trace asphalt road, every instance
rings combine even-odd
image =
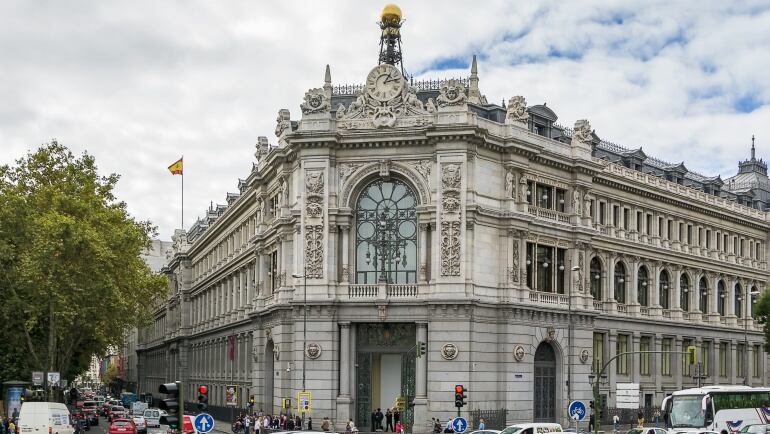
[[[91,426],[90,430],[85,432],[87,434],[108,434],[109,430],[109,423],[105,417],[100,416],[99,421],[99,425]],[[168,426],[162,424],[160,428],[148,427],[147,434],[166,434]]]

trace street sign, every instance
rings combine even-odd
[[[33,385],[38,386],[39,386],[43,385],[44,381],[44,372],[40,371],[34,371],[36,372],[32,372],[32,381]]]
[[[616,388],[616,408],[635,409],[639,409],[639,383],[617,383]]]
[[[464,433],[468,426],[468,423],[466,419],[462,417],[457,417],[453,419],[452,424],[453,429],[455,433]]]
[[[47,375],[47,381],[49,386],[59,385],[58,384],[60,380],[60,373],[58,372],[48,372]]]
[[[298,392],[297,403],[298,401],[298,413],[311,413],[312,409],[311,403],[312,401],[312,397],[311,392],[304,391],[306,392]]]
[[[586,416],[586,407],[584,403],[580,401],[572,401],[568,407],[568,414],[571,419],[579,422],[584,420]]]
[[[206,413],[201,413],[196,416],[193,423],[195,430],[200,433],[207,433],[213,430],[215,423],[213,417]]]

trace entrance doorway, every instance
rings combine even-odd
[[[556,389],[556,355],[552,346],[548,343],[542,342],[537,348],[534,359],[534,385],[533,396],[534,422],[553,422],[557,419],[555,413]]]
[[[274,365],[274,342],[269,339],[265,349],[264,360],[264,375],[263,408],[266,414],[275,414],[273,405],[274,401],[274,378],[275,374]]]
[[[416,339],[416,328],[414,324],[402,323],[389,323],[369,324],[356,324],[356,385],[355,424],[364,431],[375,431],[371,414],[379,408],[384,415],[388,409],[400,408],[399,419],[409,427],[412,425],[412,411],[408,403],[414,399],[415,391],[415,370],[416,366],[414,346]],[[382,424],[384,429],[385,422],[383,418]]]

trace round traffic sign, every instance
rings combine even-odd
[[[468,423],[466,419],[462,417],[457,417],[453,419],[452,424],[453,429],[455,433],[461,433],[465,432],[468,426]]]
[[[214,427],[214,422],[213,417],[206,413],[201,413],[196,416],[193,423],[195,430],[201,433],[207,433],[211,431]]]
[[[573,401],[569,404],[568,411],[569,417],[573,420],[579,421],[583,421],[586,416],[586,407],[584,403],[580,401]]]

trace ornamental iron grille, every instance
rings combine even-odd
[[[537,348],[534,359],[534,385],[533,389],[534,419],[535,422],[550,422],[555,420],[556,414],[555,408],[556,394],[556,356],[553,348],[550,344],[543,342]]]
[[[384,283],[395,284],[416,283],[417,244],[416,196],[411,188],[398,179],[378,179],[368,185],[361,194],[358,200],[356,210],[356,283],[361,284]]]

